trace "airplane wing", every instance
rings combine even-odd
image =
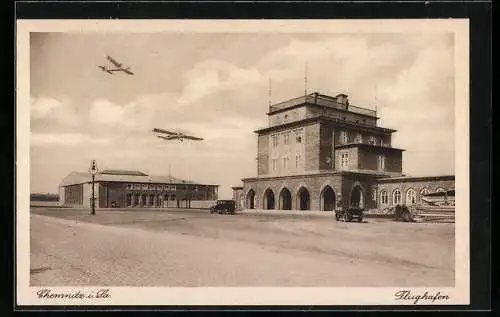
[[[108,55],[107,58],[109,61],[117,67],[119,68],[123,65],[119,63],[118,62]]]
[[[184,138],[192,140],[203,140],[203,138],[195,137],[194,136],[184,135],[183,138]]]
[[[153,132],[160,133],[162,133],[170,135],[174,135],[178,134],[170,131],[169,131],[157,128],[155,128],[154,127]]]
[[[122,71],[130,75],[134,75],[134,73],[127,69],[122,69]]]
[[[168,137],[164,136],[160,136],[160,135],[156,137],[166,140],[172,140],[177,138],[177,136],[166,136]]]

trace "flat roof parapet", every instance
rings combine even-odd
[[[371,109],[355,106],[350,105],[347,99],[347,95],[343,94],[339,94],[337,97],[333,97],[317,93],[313,93],[308,95],[295,98],[282,102],[275,104],[269,106],[269,111],[268,115],[273,113],[282,111],[286,109],[305,104],[312,104],[332,108],[351,112],[364,115],[373,117],[377,117],[376,111]]]

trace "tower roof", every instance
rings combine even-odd
[[[294,98],[278,103],[270,105],[268,115],[284,111],[307,104],[310,105],[315,105],[321,107],[325,107],[354,113],[361,115],[377,118],[376,110],[350,105],[346,94],[341,93],[334,97],[315,92],[304,96]]]

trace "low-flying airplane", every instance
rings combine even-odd
[[[123,64],[122,64],[118,62],[110,56],[108,54],[107,59],[117,68],[110,68],[106,66],[100,65],[98,66],[101,70],[110,74],[113,74],[113,72],[122,71],[130,75],[134,75],[134,73],[130,71],[130,67],[123,67]]]
[[[157,135],[157,137],[166,140],[178,140],[181,142],[185,139],[197,141],[205,140],[202,138],[193,136],[185,134],[181,132],[173,132],[161,129],[155,128],[154,127],[153,132],[162,134],[164,135]]]

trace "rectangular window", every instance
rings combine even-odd
[[[383,155],[379,155],[378,158],[378,170],[383,171],[385,170],[385,157]]]
[[[362,143],[362,135],[358,133],[356,136],[356,143]]]
[[[299,168],[301,163],[301,154],[299,153],[297,153],[295,159],[296,159],[295,162],[296,168]]]
[[[290,134],[289,132],[285,132],[283,135],[283,140],[285,145],[288,145],[289,143],[289,138]]]
[[[349,153],[342,153],[341,156],[341,168],[343,169],[347,169],[349,166]]]
[[[283,158],[283,167],[284,169],[288,169],[288,157],[286,156],[284,157]]]
[[[277,159],[272,159],[272,170],[275,171],[277,170]]]
[[[374,145],[376,145],[376,138],[374,136],[370,136],[369,140],[369,144]]]
[[[348,142],[348,136],[347,131],[341,131],[340,136],[340,143],[343,144],[347,144]]]
[[[273,148],[277,148],[278,146],[278,135],[273,135],[271,136],[272,142],[272,144]]]

